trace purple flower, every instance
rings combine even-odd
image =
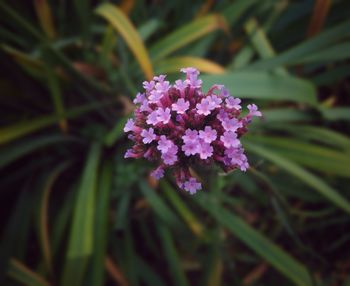
[[[141,112],[149,112],[153,110],[149,107],[149,104],[148,100],[145,99],[142,103],[139,109]]]
[[[247,107],[249,111],[249,115],[248,113],[249,116],[254,116],[261,117],[262,115],[262,114],[259,110],[258,112],[258,107],[254,104],[249,104]]]
[[[151,103],[156,103],[162,98],[164,94],[160,91],[156,90],[152,90],[150,93],[149,100]]]
[[[230,131],[235,132],[237,129],[242,127],[242,123],[237,120],[236,118],[231,118],[233,119],[227,119],[222,121],[222,125],[226,131]]]
[[[198,131],[196,130],[187,129],[185,132],[185,135],[182,136],[183,141],[186,143],[188,141],[197,141],[198,137]]]
[[[152,171],[151,174],[152,177],[158,180],[164,176],[164,170],[163,168],[159,166],[159,167]]]
[[[211,105],[212,109],[214,109],[221,106],[222,101],[223,100],[215,95],[211,95],[213,96],[208,96],[209,101]]]
[[[164,164],[169,165],[173,165],[178,159],[176,153],[177,155],[178,147],[176,145],[172,145],[167,151],[168,152],[162,153],[162,157]]]
[[[188,111],[189,106],[190,106],[189,102],[184,100],[183,98],[179,98],[176,103],[173,103],[172,106],[172,110],[177,111],[178,114],[184,114],[187,109]]]
[[[208,98],[203,98],[200,103],[197,103],[196,106],[198,115],[199,114],[205,115],[209,115],[210,114],[213,107],[211,103]]]
[[[123,130],[128,133],[128,137],[135,145],[125,153],[125,158],[144,158],[151,161],[157,161],[158,167],[150,174],[157,179],[163,177],[166,169],[172,169],[176,182],[179,187],[193,194],[201,188],[201,183],[191,176],[190,168],[197,164],[203,165],[216,164],[226,172],[237,169],[244,171],[250,166],[239,138],[249,129],[245,128],[251,123],[252,116],[262,116],[255,103],[248,105],[249,112],[247,116],[241,117],[241,99],[230,96],[230,92],[222,85],[215,84],[206,91],[202,91],[202,81],[199,77],[199,71],[192,67],[180,69],[187,75],[185,80],[176,80],[174,85],[165,80],[165,75],[156,76],[150,81],[143,82],[145,93],[137,93],[134,103],[140,106],[135,109],[135,120],[129,119]]]
[[[202,188],[201,183],[198,182],[195,178],[191,177],[189,180],[184,183],[184,189],[190,193],[192,195],[196,193],[196,191],[201,189]]]
[[[202,80],[198,79],[197,80],[197,75],[191,74],[190,74],[188,78],[185,82],[186,82],[193,88],[197,88],[195,89],[201,88],[202,82]]]
[[[170,109],[168,108],[162,109],[164,108],[158,108],[157,111],[157,118],[158,122],[162,122],[163,124],[167,124],[169,121],[171,117],[170,113]]]
[[[246,171],[248,167],[249,169],[249,164],[245,155],[243,151],[243,148],[240,147],[238,148],[231,147],[225,150],[225,154],[229,160],[229,164],[236,165],[240,168],[241,171]]]
[[[155,81],[162,82],[163,82],[166,77],[166,75],[161,75],[157,76],[154,76],[153,80]]]
[[[212,156],[213,154],[214,149],[213,148],[209,143],[201,142],[199,149],[199,154],[201,159],[206,159]]]
[[[137,93],[137,94],[134,100],[133,101],[134,104],[140,104],[138,103],[142,104],[146,98],[146,97],[144,93]]]
[[[174,144],[171,140],[167,139],[168,138],[164,135],[160,135],[160,141],[159,139],[157,149],[163,153],[163,154],[167,152],[168,150],[172,148]]]
[[[225,147],[227,148],[231,147],[235,147],[240,146],[240,142],[237,138],[237,134],[231,131],[227,131],[222,135],[220,137],[221,142],[223,142]]]
[[[240,102],[241,104],[241,100],[239,98],[229,97],[227,98],[226,98],[225,102],[227,107],[229,108],[233,108],[239,110],[241,109]]]
[[[163,82],[158,82],[155,87],[157,91],[161,93],[165,93],[169,90],[170,86],[169,81],[161,81]]]
[[[180,71],[184,73],[186,73],[187,77],[191,76],[189,75],[193,75],[197,76],[201,73],[195,68],[191,67],[186,67],[188,68],[181,68]]]
[[[154,130],[153,128],[149,128],[149,130],[144,129],[141,131],[141,135],[143,138],[143,143],[147,144],[150,143],[155,140],[157,136],[156,135],[155,133],[154,135]]]
[[[147,124],[154,125],[154,126],[159,122],[158,119],[158,112],[157,110],[152,112],[148,115],[146,122]]]
[[[183,92],[187,86],[187,83],[181,80],[176,80],[175,83],[174,87],[180,91],[181,92]]]
[[[221,122],[225,122],[224,121],[229,119],[228,113],[226,112],[222,109],[221,108],[217,116],[217,119],[221,121]]]
[[[204,131],[202,130],[199,131],[199,138],[201,138],[204,142],[209,143],[213,142],[212,141],[216,140],[217,136],[217,131],[211,127],[210,126],[206,126],[204,129]]]
[[[186,141],[184,145],[182,145],[182,151],[184,151],[185,155],[188,156],[194,155],[198,153],[199,149],[199,145],[198,142],[194,141]]]
[[[224,97],[229,97],[230,95],[230,93],[228,89],[224,88],[222,88],[221,91],[221,95]]]
[[[149,82],[148,81],[144,81],[143,84],[144,89],[149,92],[150,91],[154,88],[155,84],[155,83],[153,80]]]
[[[126,124],[125,125],[124,130],[123,128],[124,132],[128,132],[133,131],[135,125],[134,124],[134,120],[132,119],[128,119]]]

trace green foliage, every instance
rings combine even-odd
[[[0,140],[1,202],[0,285],[153,285],[349,285],[350,195],[348,186],[350,182],[349,93],[350,23],[348,19],[349,1],[259,1],[255,0],[215,1],[134,1],[58,1],[54,0],[16,1],[0,1],[0,112]],[[132,109],[132,99],[141,88],[141,82],[157,73],[168,73],[169,80],[184,65],[194,66],[201,70],[205,90],[214,83],[223,84],[246,105],[252,100],[262,109],[264,119],[254,121],[243,141],[251,166],[249,171],[224,174],[219,170],[196,170],[205,188],[201,193],[191,196],[177,189],[171,176],[156,183],[149,177],[150,165],[141,160],[125,160],[123,155],[129,144],[122,129]]]

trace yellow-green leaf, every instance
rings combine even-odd
[[[151,58],[156,61],[162,59],[168,55],[179,49],[219,28],[226,30],[228,30],[227,24],[225,20],[221,15],[216,14],[212,14],[193,21],[190,23],[178,29],[172,33],[156,43],[150,50]]]
[[[55,37],[56,33],[55,31],[51,9],[47,0],[35,0],[34,3],[37,16],[40,22],[40,24],[43,30],[50,39],[56,38]]]
[[[212,61],[205,59],[197,57],[189,57],[183,56],[185,57],[176,57],[168,58],[158,63],[157,62],[156,71],[157,74],[164,73],[170,73],[179,72],[180,69],[184,67],[194,67],[203,72],[211,74],[221,74],[225,73],[225,68],[218,64]]]
[[[96,9],[96,13],[105,18],[121,35],[133,53],[140,65],[147,79],[151,79],[153,76],[153,70],[151,62],[149,56],[142,40],[140,36],[131,22],[123,12],[116,6],[112,4],[108,3],[104,3]]]

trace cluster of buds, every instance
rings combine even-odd
[[[244,150],[239,139],[247,130],[246,126],[250,123],[253,116],[262,116],[255,104],[247,105],[249,112],[246,116],[240,118],[241,108],[241,99],[232,97],[227,89],[222,85],[213,85],[205,95],[201,90],[202,80],[198,79],[199,72],[196,68],[189,67],[180,70],[187,75],[185,80],[176,80],[174,86],[165,80],[165,75],[156,76],[150,81],[143,82],[145,93],[138,93],[134,101],[137,106],[133,119],[128,119],[123,131],[131,134],[127,137],[135,142],[134,146],[126,152],[125,158],[144,158],[158,163],[158,167],[150,173],[154,178],[159,179],[164,176],[164,171],[168,168],[172,169],[178,186],[192,194],[201,189],[201,183],[190,174],[190,167],[196,164],[208,165],[216,163],[226,172],[238,168],[245,172],[249,166]]]

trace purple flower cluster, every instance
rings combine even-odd
[[[123,131],[130,133],[128,138],[135,142],[134,146],[126,152],[125,158],[139,158],[143,157],[151,161],[156,161],[159,165],[151,174],[154,178],[159,179],[164,176],[164,170],[172,167],[178,186],[192,194],[201,189],[201,183],[191,176],[189,168],[195,164],[211,164],[215,162],[226,172],[238,168],[245,172],[249,166],[244,150],[240,142],[240,137],[247,131],[246,127],[251,121],[252,117],[262,115],[255,104],[247,105],[249,112],[245,117],[240,117],[241,109],[241,100],[231,96],[228,90],[222,85],[213,85],[205,95],[201,90],[202,80],[198,79],[199,71],[191,67],[180,69],[186,76],[185,80],[176,80],[174,86],[165,80],[165,75],[156,76],[150,81],[143,82],[145,93],[138,93],[134,101],[137,106],[134,119],[128,119]]]

